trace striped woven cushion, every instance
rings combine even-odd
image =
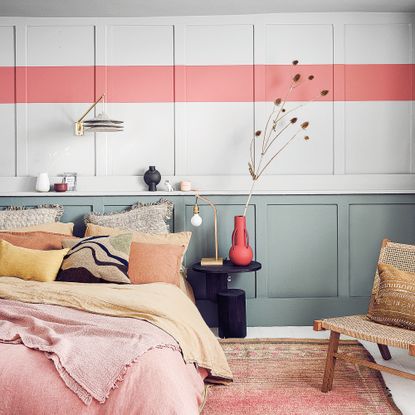
[[[115,236],[95,236],[84,238],[79,241],[66,239],[62,243],[63,248],[71,248],[65,257],[58,275],[56,281],[64,281],[88,283],[130,283],[128,276],[128,263],[132,234],[123,234]]]
[[[370,319],[378,323],[395,326],[411,330],[415,330],[415,273],[403,271],[391,265],[381,263],[378,265],[379,277],[379,287],[377,296],[368,314]]]

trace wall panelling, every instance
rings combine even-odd
[[[246,187],[248,144],[254,130],[262,128],[273,99],[284,94],[293,69],[288,66],[293,59],[299,59],[303,66],[296,68],[302,75],[315,74],[315,80],[294,92],[287,107],[292,108],[316,97],[321,89],[330,88],[330,95],[301,108],[300,119],[310,119],[310,141],[306,143],[298,139],[267,172],[268,179],[258,184],[259,190],[272,191],[288,187],[294,191],[314,192],[319,190],[347,192],[414,190],[412,178],[415,154],[413,124],[413,37],[414,14],[331,13],[327,14],[288,14],[194,17],[146,18],[59,18],[53,19],[0,17],[0,86],[0,115],[2,123],[0,174],[5,187],[16,191],[31,190],[24,178],[46,170],[53,176],[66,171],[78,171],[80,189],[119,190],[139,191],[145,188],[140,177],[149,164],[156,164],[162,173],[174,182],[189,176],[197,187],[204,189],[232,190]],[[125,132],[116,135],[102,134],[74,137],[72,123],[82,114],[93,98],[107,91],[107,110],[112,116],[125,120]],[[299,181],[297,175],[307,176],[307,180]]]
[[[259,272],[234,275],[229,286],[246,290],[248,326],[283,325],[310,325],[313,319],[346,314],[366,313],[370,292],[381,241],[385,237],[406,243],[415,243],[415,195],[389,195],[257,195],[252,198],[247,217],[248,230],[256,259],[264,266]],[[75,233],[81,237],[84,230],[83,216],[92,211],[110,212],[120,210],[136,202],[150,202],[159,199],[157,195],[142,196],[72,196],[0,197],[0,209],[11,204],[32,206],[44,203],[60,203],[66,208],[63,220],[76,222]],[[201,204],[201,212],[204,221],[201,227],[193,228],[190,224],[194,195],[175,195],[168,197],[175,205],[171,226],[175,231],[190,230],[194,233],[186,257],[187,267],[203,256],[213,255],[213,215],[210,207]],[[217,195],[208,195],[217,204],[219,221],[219,254],[226,257],[230,246],[234,215],[240,214],[246,197]],[[217,313],[216,304],[206,299],[206,280],[202,274],[188,271],[188,278],[195,291],[198,306],[207,322],[213,326],[217,325]]]

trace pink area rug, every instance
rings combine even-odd
[[[326,415],[345,414],[368,415],[401,414],[392,399],[380,373],[369,369],[340,361],[336,365],[333,390],[326,394],[320,392],[328,343],[326,340],[293,339],[230,339],[221,341],[234,376],[234,383],[229,386],[209,386],[207,402],[202,413],[206,415],[279,415],[309,415],[322,414]],[[368,351],[357,341],[340,341],[340,351],[346,351],[357,357],[373,360]]]

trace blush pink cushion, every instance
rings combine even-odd
[[[134,242],[131,244],[130,253],[128,275],[133,284],[141,284],[159,282],[164,282],[180,286],[180,271],[182,258],[185,248],[184,246],[164,244],[153,244]]]
[[[0,240],[4,240],[10,243],[15,246],[32,249],[41,250],[57,250],[62,249],[62,241],[69,238],[77,240],[78,238],[62,234],[41,231],[27,232],[22,232],[6,231],[4,232],[0,232]]]

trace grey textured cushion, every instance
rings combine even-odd
[[[169,232],[169,226],[167,222],[172,217],[173,206],[172,202],[161,198],[158,202],[146,204],[138,203],[132,206],[123,212],[99,213],[92,213],[86,217],[86,223],[91,223],[96,225],[114,228],[119,228],[124,230],[137,231],[147,233],[161,234]]]
[[[58,222],[63,214],[63,207],[59,205],[43,205],[35,207],[18,207],[14,206],[8,207],[3,210],[0,210],[0,230],[9,230],[38,225]]]

